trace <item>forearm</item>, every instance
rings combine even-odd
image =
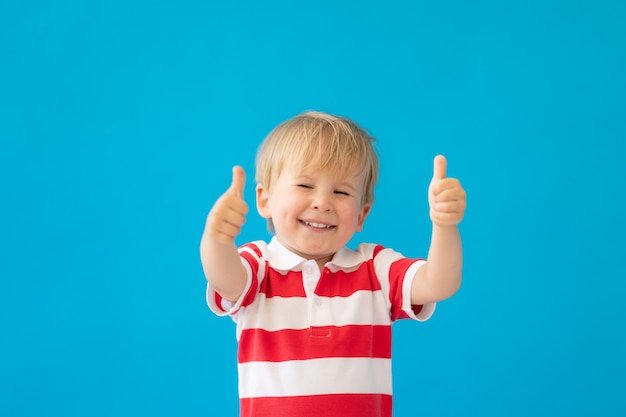
[[[233,302],[237,300],[245,288],[246,282],[246,271],[242,263],[236,246],[234,242],[226,242],[217,240],[205,233],[201,241],[200,250],[201,260],[205,276],[210,285],[225,299]]]
[[[433,225],[431,243],[427,259],[427,263],[424,267],[424,283],[428,287],[432,297],[441,300],[451,297],[459,288],[462,280],[462,268],[463,258],[460,234],[457,226],[441,226]]]

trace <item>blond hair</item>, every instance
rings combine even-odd
[[[317,170],[322,170],[338,177],[364,174],[361,205],[372,204],[374,200],[374,188],[378,179],[379,165],[378,158],[373,146],[375,138],[349,119],[320,112],[309,111],[298,115],[282,123],[272,130],[260,146],[256,159],[256,181],[269,191],[272,185],[286,165],[302,169],[312,167]]]

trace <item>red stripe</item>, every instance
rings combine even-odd
[[[253,277],[254,275],[255,277],[258,273],[259,265],[259,259],[249,252],[245,251],[246,252],[240,252],[240,257],[242,257],[249,265],[251,269]]]
[[[317,327],[300,330],[289,329],[270,332],[262,329],[244,329],[239,342],[238,362],[243,363],[255,361],[277,362],[332,357],[382,358],[387,359],[391,358],[391,327],[383,325],[376,326],[370,325],[351,325],[347,326],[333,326]]]
[[[405,311],[400,308],[396,308],[398,309],[393,309],[392,314],[392,321],[400,320],[401,319],[411,319],[411,315],[410,317]],[[411,305],[411,308],[413,312],[413,314],[417,316],[422,311],[423,307],[423,305]]]
[[[343,270],[339,270],[333,274],[327,269],[324,269],[316,289],[316,294],[327,297],[347,297],[360,290],[377,291],[381,289],[380,284],[374,272],[373,274],[370,267],[372,260],[368,262],[362,263],[357,270],[349,272],[344,272]]]
[[[282,397],[246,398],[240,399],[240,417],[317,417],[321,416],[328,417],[392,417],[392,396],[382,394],[335,394],[329,395]]]
[[[253,243],[247,243],[239,248],[240,253],[244,248],[246,248],[251,250],[255,253],[258,258],[262,258],[262,253],[258,246]]]
[[[251,285],[244,297],[242,303],[242,307],[246,307],[253,303],[257,293],[258,281],[259,260],[253,255],[248,252],[241,252],[240,255],[243,259],[247,261],[251,269],[251,278],[252,280]],[[250,246],[253,250],[256,247],[252,245],[245,245]]]
[[[214,299],[215,303],[220,310],[224,312],[226,312],[227,311],[222,308],[222,301],[223,299],[219,293],[215,292],[214,295]]]
[[[260,292],[265,294],[266,298],[279,297],[306,297],[306,295],[302,281],[302,276],[301,272],[289,271],[284,275],[268,266],[269,269],[261,285]]]
[[[392,321],[408,318],[408,315],[402,310],[403,298],[403,288],[402,288],[406,272],[412,264],[417,261],[414,259],[404,258],[396,261],[391,264],[389,274],[390,290],[389,295],[389,299],[391,303],[391,317]]]
[[[411,307],[413,311],[414,314],[417,315],[422,311],[423,307],[423,305],[412,305]]]

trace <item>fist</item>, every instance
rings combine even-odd
[[[466,194],[459,181],[454,178],[446,178],[447,160],[441,155],[437,155],[434,160],[434,165],[433,176],[429,186],[428,197],[430,208],[430,217],[434,225],[443,226],[453,226],[458,224],[463,218],[466,205]]]
[[[245,184],[245,173],[242,167],[234,166],[232,173],[232,182],[230,187],[215,203],[208,215],[206,227],[206,231],[214,240],[226,243],[233,242],[240,232],[242,227],[245,222],[245,217],[248,211],[248,207],[243,199],[243,195]]]

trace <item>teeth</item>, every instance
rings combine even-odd
[[[320,223],[303,221],[303,223],[309,226],[316,228],[321,228],[321,229],[325,228],[329,228],[332,226]]]

